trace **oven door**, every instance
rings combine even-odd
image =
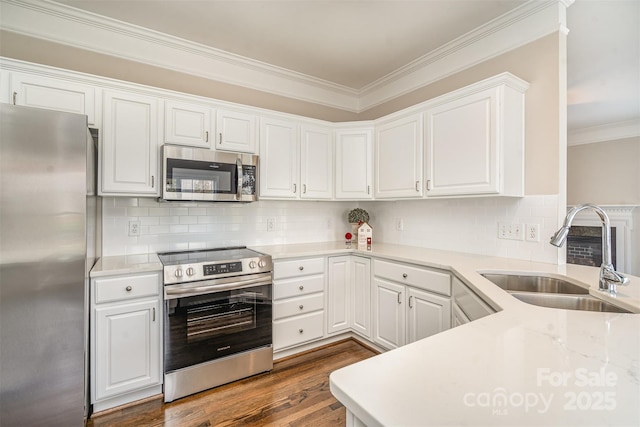
[[[164,360],[166,373],[260,347],[272,345],[272,292],[271,275],[267,273],[268,280],[251,278],[236,287],[231,283],[207,285],[206,282],[215,283],[215,280],[192,284],[185,288],[178,285],[165,287],[165,332],[164,341],[165,355]]]

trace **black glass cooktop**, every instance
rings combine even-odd
[[[158,256],[164,266],[175,265],[199,263],[217,262],[221,262],[239,260],[264,256],[264,254],[242,247],[230,247],[188,251],[172,252],[159,253]]]

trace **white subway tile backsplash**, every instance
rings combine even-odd
[[[117,255],[208,248],[233,245],[264,245],[302,243],[343,240],[345,232],[352,230],[346,219],[348,211],[355,207],[362,207],[369,212],[374,230],[374,241],[465,252],[557,263],[557,249],[548,244],[548,236],[552,235],[558,224],[558,196],[529,196],[521,198],[502,198],[498,197],[428,200],[357,202],[261,201],[248,204],[168,203],[149,198],[103,198],[103,255]],[[497,221],[540,224],[541,242],[498,240]],[[128,237],[128,225],[130,220],[140,220],[141,236]],[[267,231],[267,218],[276,218],[275,231]],[[396,231],[394,218],[403,218],[404,231]]]

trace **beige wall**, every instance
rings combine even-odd
[[[542,195],[557,194],[560,187],[559,174],[552,171],[560,171],[559,152],[561,148],[560,133],[566,133],[566,129],[560,129],[560,109],[565,100],[559,100],[562,81],[560,77],[563,35],[556,33],[489,60],[362,113],[360,119],[373,119],[443,94],[506,71],[530,83],[530,87],[526,93],[525,117],[525,191],[527,195]]]
[[[0,56],[12,58],[90,74],[127,81],[221,100],[335,122],[358,120],[358,114],[303,101],[224,83],[123,59],[20,35],[0,30]]]
[[[640,137],[612,141],[572,146],[568,147],[567,176],[567,193],[569,205],[588,203],[607,205],[640,205]]]
[[[561,135],[566,134],[566,129],[561,129],[561,110],[566,102],[561,98],[563,82],[560,72],[563,67],[563,35],[555,33],[477,65],[359,114],[201,78],[130,61],[2,31],[0,35],[0,55],[13,58],[182,92],[336,122],[373,119],[432,98],[503,72],[508,71],[532,84],[526,94],[525,175],[525,191],[527,195],[546,195],[563,193],[564,185],[560,178],[563,144]]]

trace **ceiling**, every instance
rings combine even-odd
[[[58,0],[64,4],[178,37],[334,83],[356,90],[360,90],[450,41],[527,2],[527,0],[385,0],[338,1],[332,0],[242,1],[214,0],[205,1],[179,0]],[[568,26],[570,30],[568,41],[568,117],[570,129],[611,123],[640,117],[640,0],[577,0],[568,10]]]

